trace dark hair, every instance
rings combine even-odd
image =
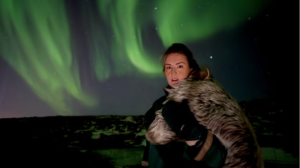
[[[172,53],[178,53],[182,54],[186,56],[188,61],[189,67],[193,69],[189,75],[192,75],[196,77],[197,78],[205,79],[205,78],[209,77],[209,73],[208,68],[204,68],[207,70],[205,71],[204,71],[200,68],[198,64],[194,58],[192,53],[184,44],[178,43],[174,43],[164,52],[162,58],[164,63],[167,56]],[[163,65],[163,70],[164,72],[165,68]]]

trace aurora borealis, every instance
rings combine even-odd
[[[248,83],[257,78],[249,77],[252,73],[249,67],[257,67],[256,71],[261,73],[259,78],[263,78],[263,74],[270,73],[270,70],[263,69],[264,65],[263,59],[253,55],[259,55],[258,51],[250,49],[254,44],[247,42],[240,44],[255,32],[246,32],[244,36],[240,36],[239,31],[250,22],[267,14],[273,16],[269,11],[265,10],[272,1],[250,0],[241,1],[237,0],[196,0],[192,1],[178,0],[171,1],[163,0],[147,1],[139,0],[24,0],[0,0],[0,118],[6,117],[69,115],[110,115],[144,114],[155,99],[162,94],[162,89],[166,83],[162,71],[160,56],[165,49],[174,42],[186,43],[191,49],[200,65],[208,65],[219,81],[239,100],[244,100],[262,97],[266,82]],[[26,87],[21,90],[15,82],[17,78],[23,80]],[[256,91],[245,90],[241,87],[253,87]],[[241,79],[234,84],[233,79]],[[243,57],[239,57],[239,54],[244,52]],[[29,108],[23,108],[24,103]],[[234,72],[239,67],[239,72]],[[33,94],[26,95],[29,91]]]
[[[5,32],[6,36],[1,38],[1,51],[4,58],[20,75],[40,98],[45,101],[53,108],[61,114],[71,114],[70,109],[65,101],[70,96],[75,98],[85,105],[90,106],[97,102],[81,90],[80,80],[76,63],[72,55],[70,32],[65,9],[64,1],[18,1],[1,1],[1,19],[4,23],[1,32]],[[52,9],[56,9],[54,12]]]

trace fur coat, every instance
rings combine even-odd
[[[173,101],[180,102],[185,99],[188,99],[188,104],[197,121],[213,133],[221,142],[227,150],[227,156],[224,168],[263,168],[264,166],[262,153],[258,143],[253,129],[249,121],[235,99],[228,93],[224,89],[214,78],[203,79],[196,79],[191,76],[191,77],[182,80],[171,89],[167,90],[169,94],[165,103],[168,101]],[[161,114],[161,110],[156,111],[156,117],[150,126],[146,134],[147,139],[154,144],[165,144],[173,140],[180,140],[164,120]]]

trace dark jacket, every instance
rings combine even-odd
[[[206,168],[217,168],[222,167],[225,161],[226,155],[226,151],[215,136],[213,139],[213,144],[210,149],[201,161],[196,161],[189,157],[186,152],[187,146],[185,142],[181,142],[173,141],[165,145],[154,145],[146,140],[146,146],[144,151],[143,160],[149,162],[149,168],[199,168],[197,167]],[[145,113],[145,119],[144,123],[147,130],[155,118],[155,112],[163,107],[162,103],[166,100],[167,92],[165,92],[166,94],[155,101],[150,109]]]

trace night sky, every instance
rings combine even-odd
[[[167,47],[174,43],[183,43],[188,46],[193,53],[199,65],[209,67],[214,76],[237,101],[242,101],[266,98],[275,98],[298,106],[299,80],[299,32],[298,1],[290,2],[275,0],[138,0],[0,0],[0,118],[44,116],[128,115],[143,115],[151,106],[154,101],[164,94],[163,89],[167,84],[162,71],[162,64],[160,57]]]

